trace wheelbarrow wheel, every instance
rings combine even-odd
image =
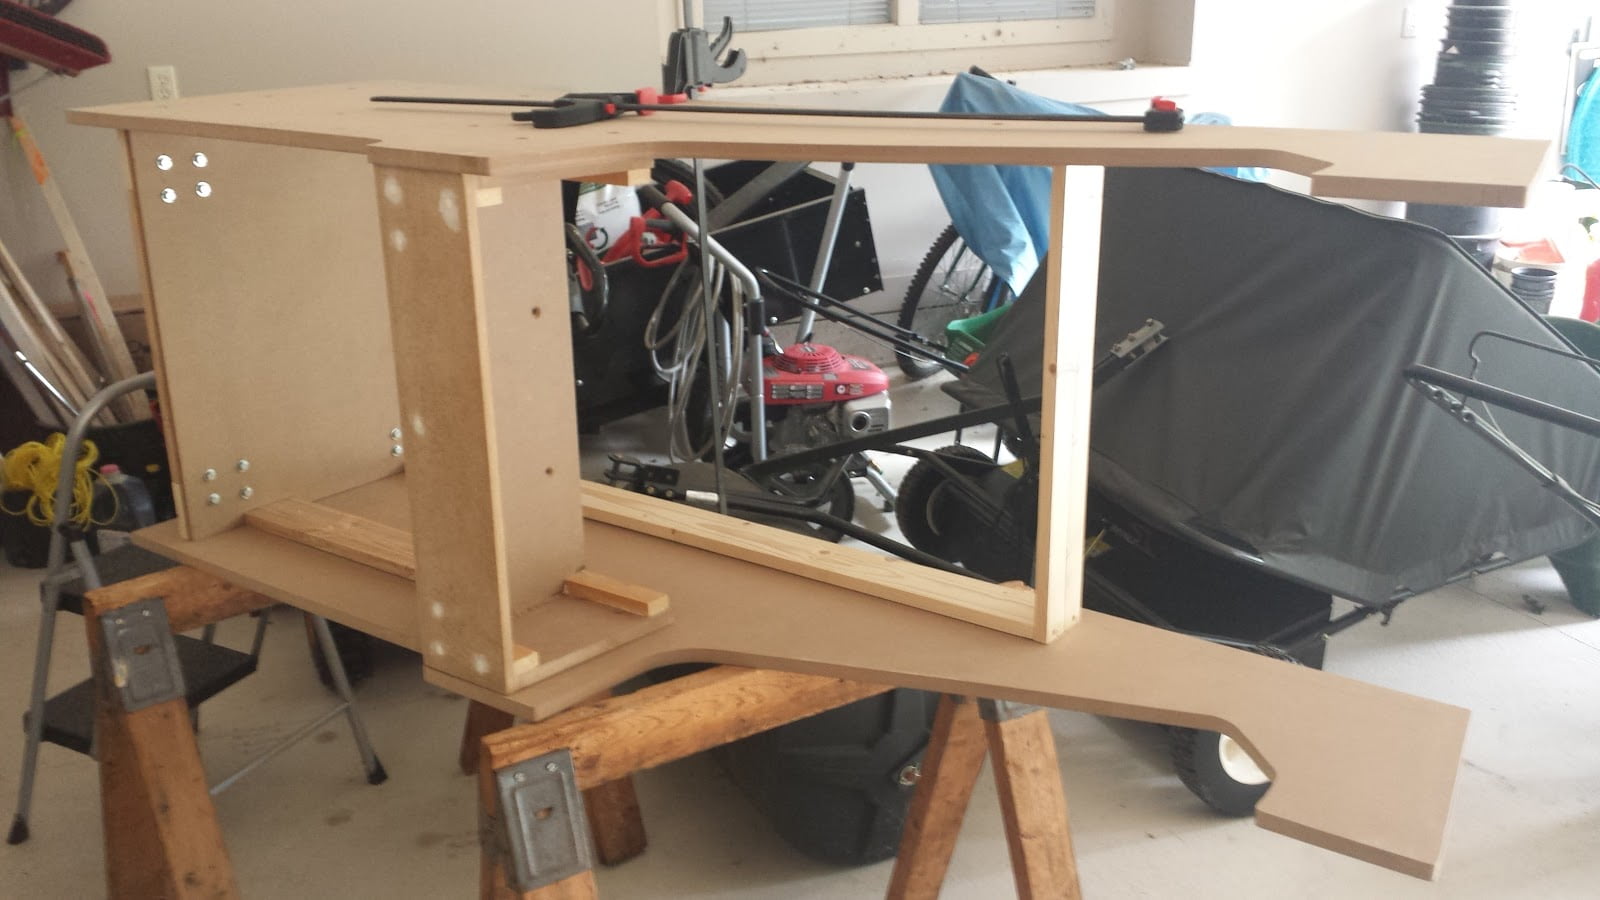
[[[933,242],[913,277],[899,311],[897,325],[913,331],[930,343],[929,349],[942,354],[946,345],[945,326],[952,321],[973,316],[985,311],[988,294],[994,287],[995,278],[987,265],[974,254],[951,224]],[[912,380],[919,380],[943,369],[938,362],[903,352],[897,352],[898,366]]]
[[[1173,763],[1181,782],[1201,800],[1218,813],[1228,816],[1240,817],[1252,815],[1256,804],[1270,786],[1270,780],[1239,743],[1226,735],[1217,732],[1175,727],[1170,729],[1170,746]]]

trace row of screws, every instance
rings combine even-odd
[[[248,459],[240,458],[235,464],[234,469],[241,474],[250,471],[251,464]],[[202,482],[214,482],[218,477],[218,471],[214,468],[206,468],[202,474]],[[252,486],[246,485],[239,490],[239,498],[247,501],[253,497],[254,492]],[[215,506],[220,505],[222,501],[221,493],[213,492],[208,494],[207,501],[208,505]],[[398,442],[402,436],[402,431],[398,426],[389,430],[389,436],[391,440]],[[398,457],[403,454],[403,445],[396,443],[391,446],[391,455]],[[205,165],[200,160],[204,154],[196,154],[197,160],[196,165]]]

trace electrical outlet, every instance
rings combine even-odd
[[[147,67],[147,74],[150,98],[154,100],[174,100],[179,98],[179,91],[175,67],[170,65]]]
[[[1412,6],[1404,6],[1402,11],[1400,36],[1404,39],[1417,38],[1416,12]]]

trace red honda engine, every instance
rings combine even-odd
[[[791,346],[765,360],[764,382],[768,404],[787,405],[842,401],[878,394],[888,390],[888,376],[865,358],[842,354],[830,346],[806,343]]]
[[[818,446],[889,429],[890,408],[888,375],[863,357],[843,354],[828,345],[796,344],[764,360],[764,392],[769,411],[771,453],[777,454]]]

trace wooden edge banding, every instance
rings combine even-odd
[[[626,582],[589,570],[582,570],[565,579],[563,591],[569,596],[594,602],[631,614],[645,616],[654,616],[666,611],[669,606],[669,599],[666,594],[651,588]]]
[[[315,503],[294,497],[251,509],[243,515],[247,523],[260,530],[411,580],[416,579],[416,566],[411,534],[405,531]]]

